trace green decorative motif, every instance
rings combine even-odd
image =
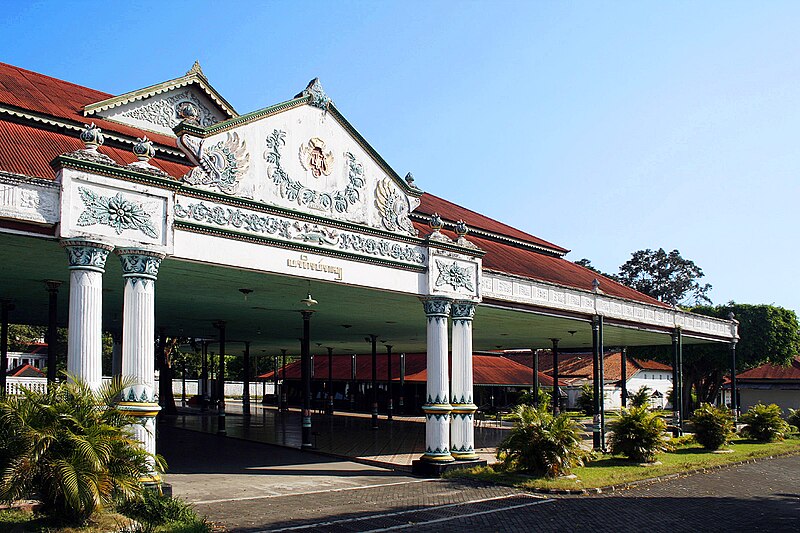
[[[444,261],[436,259],[436,264],[439,274],[435,283],[437,287],[445,285],[449,285],[455,290],[463,288],[474,293],[474,286],[471,273],[468,268],[459,266],[455,261],[451,264],[448,264]]]
[[[185,136],[181,140],[187,149],[193,152],[193,156],[200,163],[184,178],[187,183],[195,185],[206,185],[218,188],[222,193],[232,195],[237,194],[240,181],[249,168],[249,155],[246,149],[246,142],[239,137],[238,132],[227,133],[226,140],[218,142],[210,147],[205,148],[205,142],[198,143],[192,138]]]
[[[452,306],[451,311],[451,315],[454,320],[472,320],[474,316],[475,310],[475,304],[471,302],[455,301]]]
[[[435,455],[449,455],[450,451],[447,449],[443,449],[438,447],[434,449],[427,447],[426,450],[426,454]]]
[[[425,313],[428,317],[445,317],[449,316],[451,307],[451,300],[440,298],[426,298],[422,300]]]
[[[264,157],[269,166],[269,176],[280,189],[281,196],[302,206],[308,206],[315,209],[341,213],[348,212],[349,206],[356,203],[360,198],[359,190],[365,186],[364,168],[349,151],[345,153],[348,165],[348,185],[342,190],[331,193],[324,193],[305,186],[299,181],[290,178],[281,163],[281,147],[285,146],[286,131],[275,129],[271,135],[265,140],[268,150],[264,153]]]
[[[474,448],[471,446],[462,445],[462,446],[457,448],[456,446],[451,447],[451,451],[454,452],[462,452],[460,453],[474,452]]]
[[[84,187],[79,187],[78,191],[86,209],[82,212],[77,221],[78,226],[88,226],[99,224],[112,227],[118,235],[127,229],[137,230],[154,239],[158,238],[158,233],[151,220],[151,215],[145,211],[142,205],[126,199],[119,193],[111,197],[102,196]]]
[[[155,396],[146,387],[142,388],[141,393],[137,393],[135,386],[131,388],[127,389],[127,394],[124,390],[122,396],[122,401],[130,402],[149,403],[155,403]]]
[[[112,248],[111,246],[94,243],[89,241],[73,240],[64,240],[61,244],[67,252],[70,269],[85,269],[103,272],[108,254]]]
[[[438,393],[435,398],[432,398],[429,394],[427,400],[427,404],[444,405],[448,405],[448,400],[446,392],[441,398]]]
[[[134,249],[117,249],[115,253],[119,256],[121,262],[124,278],[141,278],[154,280],[157,278],[158,272],[163,255],[147,251]]]
[[[174,210],[176,219],[190,219],[200,222],[205,222],[223,226],[231,226],[237,229],[243,229],[247,231],[272,235],[277,235],[286,239],[291,239],[290,222],[276,217],[244,213],[240,209],[224,208],[217,206],[211,208],[201,202],[185,206],[176,203]]]

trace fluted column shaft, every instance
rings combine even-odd
[[[426,418],[426,451],[421,459],[434,462],[449,462],[453,460],[450,450],[450,415],[452,408],[449,401],[448,358],[448,320],[452,300],[441,298],[429,298],[422,300],[427,320],[427,399],[422,408]]]
[[[475,310],[475,304],[467,301],[455,301],[452,306],[451,312],[452,322],[452,371],[451,396],[452,411],[451,432],[451,454],[456,459],[464,460],[477,459],[474,449],[474,414],[477,408],[473,400],[472,330],[472,323]]]
[[[121,261],[124,280],[123,336],[122,343],[122,374],[125,378],[134,380],[132,384],[124,389],[120,408],[139,418],[141,422],[133,426],[134,433],[147,452],[155,453],[155,442],[156,436],[155,417],[160,409],[156,399],[154,383],[154,344],[155,320],[154,289],[159,267],[164,254],[133,248],[123,248],[115,250]],[[158,474],[153,470],[150,478],[144,481],[158,481]]]
[[[72,376],[83,381],[93,389],[98,390],[102,382],[102,276],[108,254],[114,247],[98,242],[79,239],[65,239],[60,242],[68,254],[70,274],[67,371]]]

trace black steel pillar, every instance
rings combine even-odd
[[[387,407],[387,419],[392,421],[393,413],[392,383],[392,345],[386,345],[387,353],[387,394],[388,398]]]
[[[533,389],[533,403],[534,407],[538,408],[539,406],[540,382],[539,384],[539,359],[537,351],[535,348],[531,348],[532,358],[532,367]]]
[[[328,355],[328,370],[327,405],[326,414],[330,415],[334,415],[334,407],[333,384],[333,359],[332,357],[333,347],[327,347]]]
[[[405,382],[405,353],[401,353],[400,356],[400,392],[398,406],[400,414],[405,414],[404,398]]]
[[[371,342],[372,368],[371,384],[372,388],[371,398],[372,402],[371,410],[372,416],[372,429],[378,429],[378,411],[377,388],[377,335],[371,334],[367,340]]]
[[[310,321],[313,311],[307,310],[303,310],[301,313],[303,321],[303,335],[301,349],[301,370],[303,390],[302,397],[302,437],[301,448],[307,449],[312,447],[311,436],[311,429],[312,425],[311,414],[311,374],[310,335]]]
[[[15,308],[14,304],[9,301],[5,300],[0,303],[0,396],[5,396],[6,392],[6,388],[8,367],[8,341],[9,319],[9,312]]]
[[[593,363],[593,409],[594,413],[593,418],[593,450],[602,450],[602,444],[600,422],[600,396],[602,393],[599,370],[600,366],[599,360],[601,356],[602,350],[599,337],[600,323],[599,316],[594,316],[592,322]]]
[[[605,359],[604,355],[604,320],[603,316],[598,316],[598,324],[599,322],[598,335],[599,351],[600,355],[599,362],[599,376],[600,392],[599,396],[600,410],[600,436],[601,448],[604,453],[606,450],[606,431],[605,408],[605,385],[604,363]]]
[[[739,414],[738,386],[737,388],[736,358],[736,341],[730,343],[731,386],[731,408],[735,424],[738,420]]]
[[[273,394],[276,406],[280,409],[280,400],[278,380],[279,364],[279,360],[277,355],[273,355]]]
[[[208,373],[208,341],[203,340],[201,343],[202,356],[201,371],[202,394],[201,399],[201,411],[207,410],[209,400]]]
[[[620,352],[621,366],[621,407],[627,407],[628,392],[627,389],[627,347],[622,347]]]
[[[560,412],[560,399],[559,374],[559,360],[558,347],[559,339],[556,338],[552,338],[553,372],[553,387],[552,410],[554,415],[558,415]]]
[[[186,371],[187,373],[186,364],[186,360],[185,355],[182,360],[182,373],[181,371],[182,379],[182,395],[181,404],[184,408],[186,404]]]
[[[282,357],[282,380],[280,390],[280,411],[288,411],[288,389],[286,377],[286,366],[287,362],[286,357],[287,349],[281,349]]]
[[[159,398],[159,405],[166,410],[167,406],[167,395],[166,384],[168,383],[170,394],[172,391],[172,377],[170,369],[167,368],[166,361],[166,333],[164,327],[158,328],[157,356],[157,365],[156,367],[159,371],[159,380],[158,384]],[[164,374],[168,375],[165,383]],[[170,405],[170,410],[173,408]]]
[[[673,424],[675,428],[673,432],[674,437],[682,435],[682,395],[680,379],[680,369],[679,371],[681,356],[681,330],[677,327],[672,334],[673,358],[673,370],[672,374],[673,378]]]
[[[243,381],[243,389],[242,402],[243,416],[250,416],[251,412],[250,383],[251,366],[250,361],[250,341],[245,341],[245,346],[243,356],[243,368],[244,372]]]
[[[47,380],[49,384],[55,382],[57,375],[57,359],[56,355],[58,338],[57,331],[57,316],[58,294],[59,288],[62,283],[61,281],[49,280],[45,282],[49,296],[47,340],[46,341],[48,346],[47,369]]]
[[[350,410],[355,412],[355,402],[357,371],[357,357],[354,352],[351,356],[351,375],[350,398]]]
[[[225,381],[225,366],[226,344],[226,321],[218,321],[213,325],[219,330],[219,361],[217,381],[218,426],[217,435],[226,435],[226,424],[225,401],[224,389]]]

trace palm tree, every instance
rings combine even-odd
[[[111,503],[114,498],[126,500],[139,496],[143,491],[142,479],[155,469],[162,472],[165,467],[163,459],[147,452],[135,438],[130,426],[138,421],[118,408],[123,388],[131,384],[119,378],[106,382],[97,393],[80,380],[72,378],[59,384],[52,385],[46,393],[24,390],[22,396],[9,396],[0,400],[0,501],[10,501],[33,496],[44,502],[45,512],[77,523],[85,522],[93,512]]]
[[[638,390],[629,396],[628,401],[629,405],[634,408],[641,407],[649,407],[649,403],[650,399],[653,395],[653,389],[646,385],[642,385]]]

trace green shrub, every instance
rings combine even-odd
[[[790,425],[794,426],[800,432],[800,409],[795,410],[790,408],[789,411],[790,413],[787,421]]]
[[[695,430],[695,440],[706,449],[711,450],[716,450],[727,444],[735,433],[734,422],[732,412],[728,409],[724,407],[715,407],[707,403],[703,403],[700,407],[694,411],[692,420]]]
[[[775,404],[766,405],[759,403],[750,408],[747,412],[740,417],[740,421],[745,424],[742,433],[746,436],[761,442],[773,442],[779,440],[783,440],[790,429],[789,424],[781,418],[781,408]]]
[[[33,496],[43,502],[45,513],[73,523],[84,523],[94,511],[101,509],[115,498],[128,499],[136,497],[143,489],[140,479],[148,475],[153,467],[163,471],[164,460],[145,451],[134,436],[130,427],[136,420],[119,409],[117,405],[125,384],[119,378],[105,383],[97,393],[80,381],[69,381],[49,387],[47,392],[24,391],[22,396],[9,396],[0,400],[0,489],[0,501],[11,501]]]
[[[538,405],[540,408],[549,409],[551,405],[552,394],[547,390],[540,387],[539,390],[538,401]],[[521,405],[534,406],[534,392],[526,390],[520,393],[517,400],[517,405]]]
[[[135,499],[121,502],[117,505],[117,510],[124,515],[135,520],[143,525],[143,531],[152,531],[158,526],[170,525],[170,531],[176,530],[179,526],[190,527],[185,531],[206,531],[210,530],[204,519],[200,518],[190,505],[179,499],[161,494],[151,490],[145,490],[141,496]]]
[[[622,409],[619,418],[609,425],[612,431],[610,442],[612,453],[623,455],[636,462],[654,462],[657,453],[671,449],[665,432],[666,428],[666,422],[655,414],[648,411],[646,407],[634,407],[629,409]]]
[[[581,392],[577,400],[577,407],[588,416],[594,415],[594,399],[593,386],[589,383],[585,383],[581,388]]]
[[[553,416],[547,409],[519,405],[515,410],[516,420],[514,428],[498,447],[497,457],[502,461],[503,468],[510,471],[517,471],[550,477],[568,474],[573,467],[581,466],[591,453],[581,448],[581,426],[566,415]]]
[[[654,391],[650,387],[646,385],[642,385],[639,389],[628,397],[628,404],[632,407],[650,407],[649,401],[652,396]]]

